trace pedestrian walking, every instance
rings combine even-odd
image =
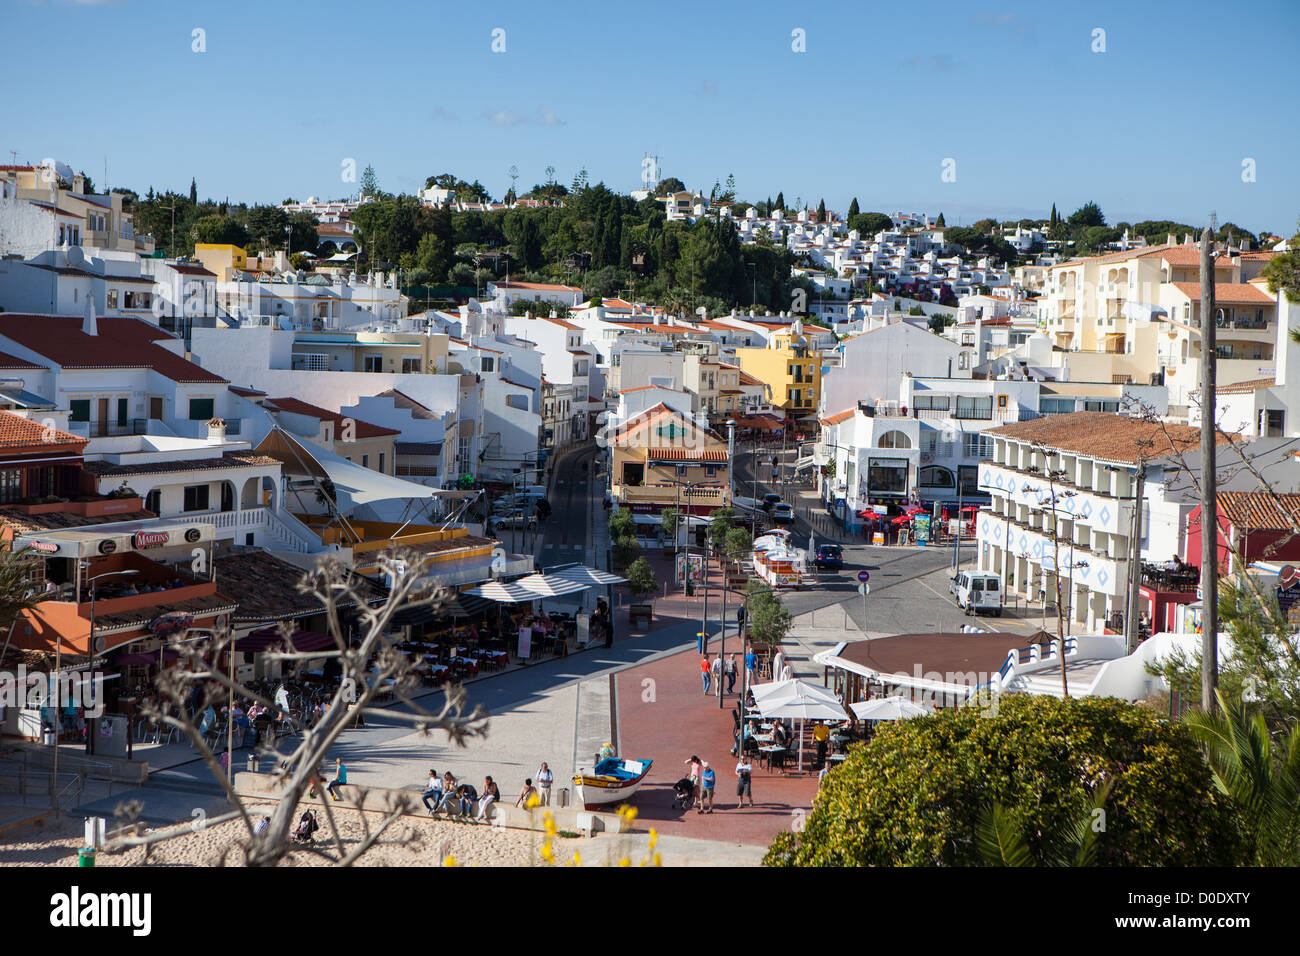
[[[713,806],[716,781],[716,774],[707,761],[702,763],[701,794],[699,805],[699,814],[713,813]]]
[[[542,762],[535,776],[536,784],[541,806],[549,806],[551,801],[551,792],[553,780],[553,775],[546,762]]]
[[[733,652],[728,658],[725,665],[725,671],[727,682],[726,692],[729,694],[734,693],[734,687],[738,674],[738,665],[736,656]]]
[[[745,657],[746,678],[748,686],[752,687],[756,682],[757,665],[758,661],[757,656],[751,644],[746,650]]]
[[[753,808],[752,785],[752,766],[746,757],[742,754],[736,767],[738,807],[743,807],[745,798],[749,798],[749,805]]]
[[[710,667],[711,679],[721,687],[723,668],[723,663],[720,652],[712,661]]]
[[[707,655],[702,656],[700,668],[704,695],[708,695],[710,690],[711,676],[711,667]]]

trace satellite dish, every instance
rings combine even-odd
[[[85,254],[79,246],[70,246],[67,251],[67,260],[69,265],[75,267],[81,266],[85,261]]]

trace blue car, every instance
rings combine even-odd
[[[832,570],[837,571],[843,569],[843,555],[841,546],[833,544],[824,544],[818,546],[814,559],[814,565],[819,570]]]

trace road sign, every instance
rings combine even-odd
[[[865,583],[869,581],[870,576],[869,571],[863,570],[858,572],[857,577],[860,583]]]
[[[869,595],[870,591],[870,587],[868,583],[864,582],[858,586],[858,592],[865,597]]]

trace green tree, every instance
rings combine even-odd
[[[877,212],[867,212],[850,218],[847,223],[849,229],[857,231],[860,237],[874,236],[880,232],[892,230],[893,226],[892,218],[885,214]]]
[[[292,231],[290,235],[291,245],[291,252],[308,252],[315,256],[319,254],[320,244],[318,230],[318,222],[312,214],[305,212],[296,212],[288,215],[286,224],[292,226]]]
[[[1264,267],[1262,274],[1267,280],[1269,290],[1274,294],[1284,292],[1291,303],[1300,302],[1300,225],[1297,232],[1289,241],[1289,251],[1275,253]],[[1292,328],[1291,333],[1293,341],[1300,341],[1298,330]]]
[[[636,597],[641,597],[654,593],[659,589],[654,570],[645,557],[640,555],[631,563],[626,574],[628,587]]]
[[[720,552],[724,549],[727,535],[732,528],[735,517],[735,510],[729,506],[714,510],[710,515],[709,534],[710,545],[714,550]]]
[[[1039,866],[1054,860],[1052,835],[1069,833],[1078,820],[1079,806],[1093,802],[1099,787],[1110,785],[1102,833],[1098,835],[1094,862],[1100,866],[1231,866],[1248,860],[1247,846],[1231,802],[1216,791],[1203,755],[1186,727],[1170,723],[1154,711],[1109,698],[1062,699],[1028,694],[1002,694],[993,706],[971,706],[883,726],[869,744],[851,749],[847,760],[823,784],[801,835],[779,834],[765,858],[769,865],[802,866],[980,865],[984,860],[978,836],[980,818],[992,804],[1000,806],[1005,826],[1028,835],[1030,858]]]
[[[1066,223],[1072,235],[1076,230],[1107,225],[1105,218],[1099,205],[1095,202],[1090,201],[1071,213]]]
[[[756,646],[774,647],[784,639],[792,623],[791,615],[775,592],[768,586],[758,581],[751,581],[747,587],[748,595],[746,620],[751,639]]]
[[[210,244],[229,244],[242,247],[246,245],[249,237],[246,229],[232,217],[215,214],[199,218],[195,223],[195,235],[197,243]]]
[[[855,196],[849,205],[846,217],[846,221],[850,221],[860,213],[858,200]]]
[[[675,177],[670,177],[662,180],[656,185],[653,195],[657,199],[673,193],[686,191],[686,186],[681,180]]]
[[[360,195],[363,197],[377,197],[380,191],[380,187],[377,175],[372,166],[368,164],[364,170],[362,175],[360,187]]]
[[[666,540],[671,544],[675,544],[677,539],[677,531],[682,515],[676,507],[666,507],[660,513],[660,517],[662,533]]]
[[[940,212],[935,223],[935,228],[945,228],[946,225],[944,216],[942,212]]]
[[[628,509],[617,507],[612,510],[608,520],[608,528],[611,539],[634,538],[636,533],[636,524],[632,514]]]
[[[740,526],[733,526],[728,531],[725,538],[725,553],[733,556],[733,561],[737,552],[749,552],[752,548],[752,538],[748,529]]]
[[[785,209],[785,203],[782,191],[778,193],[774,208],[784,211]]]
[[[935,313],[930,316],[927,323],[931,331],[938,335],[942,335],[944,330],[947,326],[955,324],[955,319],[951,314],[941,313]]]
[[[243,212],[242,223],[250,238],[257,240],[263,249],[271,249],[283,242],[286,236],[285,229],[289,221],[288,216],[280,207],[271,205],[254,205]]]
[[[47,597],[43,591],[34,587],[32,573],[35,565],[40,559],[38,555],[27,548],[13,549],[12,540],[0,541],[0,630],[9,633],[13,624],[23,612],[34,608]]]
[[[1081,800],[1075,819],[1066,825],[1065,833],[1035,834],[1041,843],[1040,855],[1048,865],[1086,867],[1095,865],[1111,784],[1105,781],[1096,787],[1091,799]],[[976,825],[976,835],[979,854],[987,865],[1003,867],[1023,867],[1036,865],[1037,861],[1031,845],[1031,835],[1018,825],[1014,815],[999,803],[995,803],[979,816]]]

